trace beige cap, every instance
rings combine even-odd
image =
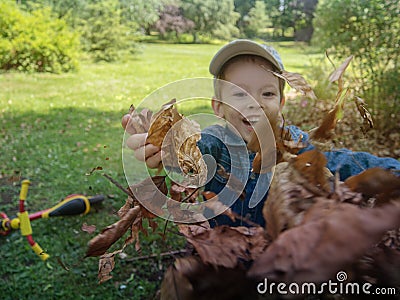
[[[227,61],[236,56],[245,54],[256,55],[264,58],[270,62],[280,71],[284,69],[282,61],[277,51],[272,47],[264,44],[260,44],[250,40],[244,39],[235,40],[224,46],[216,53],[211,62],[209,68],[210,73],[216,77],[217,77],[221,70],[223,66]]]

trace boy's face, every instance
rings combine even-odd
[[[276,122],[280,119],[281,111],[284,101],[281,100],[279,80],[276,76],[264,69],[261,65],[270,68],[268,64],[261,59],[254,60],[256,61],[244,60],[240,60],[232,63],[227,66],[224,72],[224,80],[234,84],[220,84],[220,96],[222,101],[213,100],[212,104],[215,114],[225,119],[232,126],[237,130],[245,141],[248,143],[252,135],[253,127],[265,112],[270,120],[272,126],[276,126]]]

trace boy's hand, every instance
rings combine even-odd
[[[132,122],[130,113],[123,116],[121,123],[123,127],[127,133],[131,135],[127,140],[127,146],[134,151],[134,155],[138,160],[146,162],[147,167],[152,168],[157,168],[161,162],[161,149],[153,144],[146,144],[147,133],[139,133],[131,123]]]

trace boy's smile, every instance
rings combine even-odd
[[[270,125],[275,125],[281,113],[282,105],[280,91],[279,80],[276,76],[264,69],[261,65],[265,67],[270,67],[267,61],[261,58],[255,57],[251,59],[235,61],[227,66],[224,72],[224,80],[229,82],[220,83],[220,97],[222,101],[213,101],[213,107],[214,111],[218,116],[222,117],[239,132],[243,139],[247,142],[250,140],[254,125],[260,120],[265,112],[272,124]]]

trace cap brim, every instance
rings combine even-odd
[[[248,40],[236,40],[226,45],[217,52],[210,63],[209,70],[212,75],[216,76],[220,73],[221,69],[226,62],[232,58],[239,55],[256,55],[264,58],[273,64],[281,72],[282,68],[277,60],[273,56],[269,51],[259,44],[255,42]]]

